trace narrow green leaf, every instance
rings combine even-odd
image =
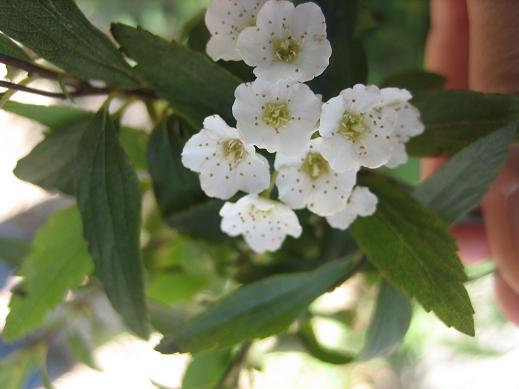
[[[18,389],[23,388],[30,374],[32,374],[37,366],[37,363],[34,351],[24,351],[9,355],[7,358],[0,360],[0,387],[3,389]]]
[[[431,211],[423,206],[410,196],[381,179],[371,178],[364,181],[379,198],[378,211],[371,217],[358,219],[352,226],[350,230],[360,247],[385,278],[397,287],[402,289],[411,297],[415,297],[427,311],[433,311],[446,325],[451,326],[468,335],[474,335],[473,309],[467,292],[463,284],[466,279],[462,264],[457,256],[457,246],[448,231],[448,226]]]
[[[448,223],[453,224],[459,220],[478,205],[492,183],[496,178],[507,157],[509,145],[514,141],[518,124],[513,123],[498,130],[474,142],[453,156],[440,170],[424,183],[418,187],[414,194],[415,198],[432,209]]]
[[[408,297],[403,294],[399,289],[395,288],[386,282],[383,282],[379,292],[375,309],[367,332],[365,345],[358,359],[362,360],[366,360],[380,356],[386,356],[390,354],[400,345],[406,334],[410,324],[412,315],[412,307]]]
[[[244,341],[256,338],[263,338],[280,332],[286,329],[309,304],[319,296],[333,288],[351,275],[356,263],[353,259],[338,261],[331,262],[313,271],[284,275],[277,275],[240,288],[196,317],[184,328],[171,336],[166,336],[158,346],[157,350],[163,353],[188,352],[194,353],[214,349],[223,349]]]
[[[31,58],[27,54],[24,50],[8,37],[1,33],[0,34],[0,54],[4,55],[23,61],[28,62],[32,62]]]
[[[141,200],[136,173],[132,168],[117,138],[117,126],[110,117],[108,111],[103,108],[88,125],[79,144],[77,165],[79,178],[77,196],[83,222],[84,234],[95,264],[96,272],[102,283],[109,299],[114,307],[121,315],[128,328],[141,337],[147,337],[149,333],[148,318],[145,300],[144,285],[144,272],[140,256],[140,224]]]
[[[234,92],[240,81],[239,79],[201,54],[174,42],[169,42],[146,31],[115,23],[112,27],[112,34],[121,45],[124,52],[138,63],[137,70],[161,97],[167,99],[171,104],[176,113],[184,118],[195,128],[200,128],[204,118],[211,115],[218,114],[231,123],[233,119],[231,111],[234,100]]]
[[[438,74],[422,70],[411,70],[394,74],[388,77],[381,83],[381,87],[393,87],[404,88],[414,92],[438,90],[442,89],[446,83],[446,79],[442,76]]]
[[[20,264],[25,256],[29,253],[30,249],[29,243],[18,240],[5,237],[0,237],[0,260],[4,261],[16,269]]]
[[[187,368],[182,381],[182,389],[215,389],[225,374],[232,360],[232,353],[228,350],[221,351],[210,351],[201,353],[194,356]]]
[[[466,91],[438,91],[416,95],[412,102],[419,108],[426,127],[425,133],[411,140],[408,145],[408,151],[411,155],[419,157],[441,155],[452,155],[476,140],[498,129],[519,118],[519,97],[512,95],[483,94]]]
[[[80,362],[94,370],[98,370],[99,369],[94,359],[91,346],[83,336],[79,333],[74,333],[68,336],[68,346],[70,350],[74,356]]]
[[[7,318],[3,335],[5,339],[10,341],[19,339],[37,328],[45,318],[47,313],[61,302],[68,290],[79,285],[85,276],[92,271],[93,265],[86,248],[82,235],[81,223],[79,213],[75,207],[59,212],[50,218],[48,222],[38,233],[32,246],[32,250],[23,263],[19,274],[23,277],[23,281],[16,289],[17,293],[13,294],[10,304],[10,312]]]
[[[3,0],[0,4],[0,30],[32,50],[50,62],[70,73],[84,79],[102,80],[113,86],[131,88],[139,86],[139,82],[129,66],[107,36],[100,31],[89,22],[81,12],[73,0]]]
[[[164,274],[159,274],[150,279],[147,292],[149,298],[160,303],[171,305],[186,301],[197,293],[201,291],[209,285],[209,279],[203,275],[197,275],[182,273],[162,273]]]
[[[29,104],[12,101],[8,101],[2,108],[3,110],[37,122],[47,127],[54,129],[64,128],[65,127],[86,120],[90,119],[93,113],[91,112],[67,106],[49,106]],[[3,96],[1,93],[0,98]]]
[[[330,64],[323,75],[313,80],[310,84],[315,91],[322,94],[327,99],[336,96],[342,90],[358,83],[366,83],[367,77],[367,61],[365,49],[361,38],[356,35],[357,29],[357,21],[360,10],[359,0],[314,0],[321,8],[326,18],[327,28],[327,34],[332,46],[333,52],[330,60]]]

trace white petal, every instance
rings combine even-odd
[[[366,86],[361,84],[357,84],[352,88],[347,89],[341,92],[341,94],[345,100],[348,111],[355,113],[364,113],[382,105],[382,99],[379,88],[372,85]]]
[[[236,169],[233,169],[227,161],[214,158],[203,164],[200,174],[200,178],[201,188],[207,196],[225,200],[229,199],[238,192],[240,181],[236,174]]]
[[[295,7],[290,1],[269,0],[262,7],[257,16],[257,27],[263,32],[268,35],[277,36],[284,36],[287,32],[286,26],[291,25],[295,9]]]
[[[405,145],[403,143],[397,142],[399,143],[396,143],[393,149],[390,159],[387,163],[386,166],[390,168],[395,168],[406,163],[408,160],[408,156],[407,154]]]
[[[303,209],[306,205],[308,196],[311,191],[311,182],[308,176],[300,171],[297,167],[294,166],[290,167],[286,167],[280,170],[276,182],[278,189],[280,201],[281,200],[293,209]]]
[[[420,112],[415,107],[410,104],[406,104],[397,111],[396,133],[400,135],[404,141],[411,137],[414,137],[421,134],[425,131],[425,127],[420,117]]]
[[[346,110],[346,105],[343,96],[338,96],[331,99],[327,102],[323,104],[321,117],[319,131],[322,136],[327,136],[338,128],[344,114]]]
[[[326,24],[324,15],[321,9],[317,4],[310,2],[298,5],[295,10],[293,20],[291,31],[296,36],[304,36],[308,39],[312,39],[315,35],[326,36]]]
[[[215,61],[221,60],[230,61],[238,61],[242,59],[239,53],[236,48],[236,41],[228,38],[218,35],[211,37],[207,44],[206,51],[209,57]]]
[[[412,97],[411,93],[408,90],[404,89],[389,87],[391,88],[383,88],[380,90],[383,101],[383,105],[389,105],[397,103],[398,104],[409,101]]]
[[[256,155],[245,160],[236,167],[236,179],[239,181],[238,188],[243,191],[248,193],[257,194],[267,189],[270,184],[270,173],[268,161],[262,155]]]
[[[258,78],[266,80],[271,82],[275,82],[281,80],[287,80],[304,82],[301,77],[300,69],[296,67],[292,64],[281,62],[269,62],[265,61],[262,63],[258,64],[256,68],[254,69],[254,73]]]
[[[350,196],[356,181],[357,170],[340,173],[331,172],[327,175],[320,177],[312,183],[313,192],[308,199],[308,208],[313,212],[321,216],[329,216],[341,211],[346,207],[347,200]]]
[[[182,164],[189,169],[196,172],[200,172],[201,166],[209,160],[209,159],[219,146],[217,144],[217,138],[210,136],[210,132],[207,130],[202,130],[197,134],[196,134],[189,139],[182,152]]]
[[[330,58],[332,53],[332,48],[330,43],[328,40],[321,38],[317,38],[311,41],[309,40],[305,41],[304,45],[301,50],[301,52],[295,63],[300,72],[297,76],[297,80],[301,82],[306,82],[311,80],[316,77],[320,76],[326,69],[329,65]]]
[[[248,27],[243,30],[238,37],[236,46],[242,58],[246,64],[253,67],[258,66],[269,66],[272,62],[272,49],[269,43],[269,37],[256,27]]]
[[[353,191],[349,200],[350,206],[353,207],[356,213],[361,216],[366,217],[374,214],[376,211],[378,200],[377,196],[372,193],[367,187],[357,186]]]
[[[279,135],[278,145],[276,151],[288,156],[300,155],[303,151],[307,150],[310,142],[311,138],[313,132],[303,130],[305,129],[296,125],[293,125],[289,127],[282,130]]]
[[[357,171],[360,165],[360,161],[358,158],[358,154],[354,145],[343,136],[338,134],[323,138],[319,151],[328,162],[333,170],[337,172],[342,172],[350,170]]]
[[[237,130],[227,125],[227,123],[218,115],[214,115],[206,118],[203,123],[204,128],[215,134],[220,138],[226,139],[227,138],[238,138],[239,136]]]
[[[354,222],[358,215],[354,212],[351,212],[349,208],[348,208],[336,214],[326,217],[327,222],[329,223],[331,227],[341,230],[345,230]]]
[[[388,162],[390,158],[396,143],[391,137],[375,137],[371,135],[365,137],[359,142],[354,145],[358,160],[362,166],[373,169],[380,167]]]

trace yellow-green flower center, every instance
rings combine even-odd
[[[264,210],[257,207],[256,205],[252,204],[249,210],[249,215],[252,220],[257,223],[262,221],[272,216],[273,211],[272,207],[271,209]]]
[[[262,115],[263,120],[268,126],[278,130],[286,127],[291,118],[291,114],[288,105],[285,103],[277,102],[275,103],[268,103],[263,106],[263,110]]]
[[[323,175],[329,173],[330,169],[328,162],[324,159],[320,153],[313,152],[308,153],[304,162],[303,163],[302,168],[305,173],[313,179],[316,179]]]
[[[343,116],[338,129],[338,132],[344,136],[350,141],[355,142],[365,135],[366,135],[372,130],[366,125],[365,121],[361,115],[346,112]]]
[[[280,62],[291,63],[296,59],[300,51],[300,45],[294,40],[290,36],[288,38],[276,41],[273,46],[274,50],[274,59]]]
[[[225,142],[223,146],[224,154],[226,158],[235,164],[239,163],[246,155],[247,153],[244,146],[243,142],[238,139],[230,139]]]

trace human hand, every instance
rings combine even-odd
[[[519,46],[516,41],[519,34],[519,5],[516,0],[431,0],[431,31],[428,39],[426,65],[431,70],[444,75],[447,79],[447,87],[453,89],[468,89],[489,93],[519,93]],[[476,262],[493,255],[498,267],[495,284],[498,301],[505,315],[513,322],[519,325],[519,146],[512,146],[505,166],[486,196],[482,204],[484,223],[463,223],[454,227],[451,231],[458,241],[460,258],[466,263]],[[440,157],[422,161],[422,174],[424,178],[430,176],[446,160]]]

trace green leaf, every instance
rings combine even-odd
[[[75,207],[59,212],[51,217],[48,222],[38,233],[32,246],[32,250],[23,263],[19,275],[23,277],[23,281],[16,289],[17,293],[13,294],[10,304],[10,312],[7,318],[3,335],[6,340],[10,341],[19,339],[37,328],[45,318],[47,313],[61,302],[69,289],[80,285],[84,277],[92,271],[93,265],[82,236],[81,224],[79,213]]]
[[[357,19],[360,11],[359,0],[314,0],[322,9],[326,19],[327,27],[327,36],[331,43],[333,51],[330,61],[330,64],[322,76],[316,78],[310,84],[316,93],[321,93],[327,99],[338,95],[340,91],[359,83],[366,83],[367,77],[367,61],[365,49],[361,38],[356,36],[357,26]]]
[[[517,129],[517,123],[513,123],[498,130],[483,138],[479,139],[456,154],[435,174],[423,184],[417,188],[414,195],[418,200],[432,209],[448,223],[453,224],[458,221],[479,204],[489,187],[496,178],[507,157],[509,145],[514,141]]]
[[[34,350],[31,351],[19,352],[10,355],[6,358],[0,360],[0,387],[3,389],[18,389],[23,388],[30,374],[32,374],[37,366],[36,356]]]
[[[409,327],[412,315],[412,307],[408,297],[403,294],[399,289],[395,288],[386,282],[383,282],[378,295],[376,307],[367,332],[365,345],[359,357],[360,360],[366,360],[380,356],[386,356],[392,353],[401,343],[405,336]]]
[[[177,212],[171,215],[166,219],[168,224],[180,232],[189,236],[214,240],[226,240],[230,237],[223,233],[220,227],[221,219],[219,213],[224,204],[224,201],[212,199],[191,206],[180,212]]]
[[[385,278],[395,286],[402,289],[411,297],[415,297],[427,311],[433,311],[446,325],[451,326],[468,335],[474,335],[474,326],[473,311],[469,297],[463,283],[467,280],[462,265],[457,255],[457,248],[453,238],[449,235],[448,226],[431,211],[423,206],[409,195],[399,190],[384,180],[372,178],[364,181],[379,198],[379,205],[376,213],[372,217],[358,219],[352,226],[350,230],[360,247]]]
[[[224,376],[232,360],[232,353],[228,350],[221,351],[210,351],[201,353],[194,356],[187,368],[182,381],[182,389],[212,389],[216,388],[218,384]]]
[[[28,254],[30,250],[30,246],[28,243],[18,240],[5,237],[0,237],[0,260],[4,261],[16,269],[22,261],[23,258]]]
[[[349,277],[353,273],[356,262],[351,259],[346,261],[337,261],[331,262],[313,271],[284,275],[277,275],[240,288],[196,317],[192,319],[188,325],[181,330],[170,336],[166,336],[158,346],[157,350],[163,353],[188,352],[194,353],[214,349],[223,349],[246,340],[257,338],[262,338],[284,331],[310,303],[318,297]]]
[[[73,196],[76,194],[76,177],[75,164],[77,153],[77,148],[84,131],[85,126],[85,122],[80,122],[63,129],[52,132],[25,157],[18,162],[14,172],[19,179],[32,183],[52,192],[57,191]]]
[[[320,344],[310,323],[306,321],[301,327],[297,335],[297,337],[305,348],[313,357],[330,364],[339,365],[344,365],[353,362],[355,358],[351,355],[346,354],[342,352],[330,349]]]
[[[31,49],[45,59],[68,72],[83,79],[103,80],[112,86],[131,88],[139,86],[139,82],[129,66],[107,36],[100,31],[87,20],[76,5],[73,0],[3,0],[0,4],[0,30],[9,36]]]
[[[68,339],[68,346],[70,350],[76,359],[80,362],[94,370],[98,370],[99,369],[94,359],[91,346],[85,338],[78,332],[69,335],[67,341]]]
[[[40,123],[47,127],[54,129],[60,129],[79,122],[90,119],[93,113],[91,112],[67,106],[47,106],[21,103],[13,101],[8,101],[2,108],[3,110]],[[1,93],[0,98],[3,96]]]
[[[29,154],[18,162],[14,172],[16,176],[22,180],[32,183],[52,192],[58,191],[75,197],[76,189],[76,158],[79,143],[87,125],[93,114],[89,112],[85,112],[77,116],[74,123],[71,116],[68,120],[49,119],[48,123],[53,122],[57,125],[61,123],[69,123],[62,127],[57,127],[47,135],[43,141],[34,147]],[[146,165],[145,156],[145,149],[147,141],[147,135],[142,131],[123,127],[120,132],[121,143],[128,152],[130,158],[137,168],[144,169]]]
[[[380,87],[393,87],[404,88],[414,92],[432,90],[439,90],[443,88],[447,80],[442,76],[438,74],[422,70],[411,70],[409,71],[401,72],[390,76],[383,80]]]
[[[121,45],[124,52],[138,63],[137,70],[159,95],[169,101],[176,113],[184,118],[195,128],[200,128],[204,118],[211,115],[218,114],[230,123],[234,121],[231,111],[234,100],[234,91],[240,82],[238,78],[211,61],[205,56],[177,43],[167,41],[146,31],[115,23],[112,27],[112,34]]]
[[[0,55],[4,55],[23,61],[28,62],[32,62],[31,58],[27,54],[24,50],[8,37],[1,33],[0,34]]]
[[[408,144],[408,151],[411,155],[420,157],[442,155],[452,155],[476,140],[506,125],[512,121],[517,120],[519,116],[519,97],[512,95],[483,94],[466,91],[438,91],[416,95],[412,102],[419,108],[426,127],[425,133],[411,140]]]
[[[84,235],[89,245],[89,250],[94,260],[96,271],[113,306],[121,315],[128,328],[141,337],[148,337],[149,329],[144,289],[144,272],[140,256],[140,225],[141,201],[137,177],[117,139],[117,127],[104,106],[88,125],[79,144],[77,165],[79,178],[77,196],[83,222]]]
[[[161,303],[168,305],[176,304],[187,300],[199,292],[206,288],[209,284],[208,278],[201,275],[197,275],[182,273],[167,273],[165,274],[159,274],[152,278],[149,283],[147,292],[149,298]]]

